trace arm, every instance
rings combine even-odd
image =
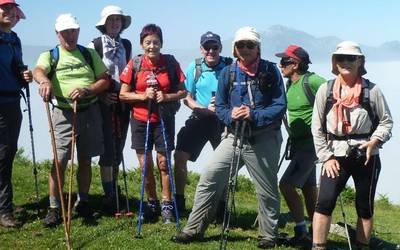
[[[142,102],[146,101],[150,99],[154,99],[156,94],[156,90],[155,89],[151,87],[146,89],[146,91],[142,93],[137,93],[134,91],[130,91],[132,90],[131,85],[121,82],[121,89],[119,95],[121,102],[130,103],[135,103]]]
[[[39,85],[39,94],[43,99],[46,102],[50,100],[50,97],[52,93],[52,85],[50,80],[48,79],[47,74],[48,73],[44,67],[42,66],[38,66],[34,68],[33,75],[34,79]]]
[[[228,126],[230,126],[233,120],[231,116],[232,110],[230,106],[229,97],[230,93],[229,88],[229,71],[230,67],[225,67],[220,74],[219,78],[218,79],[218,87],[216,95],[216,113],[218,117],[222,122]]]

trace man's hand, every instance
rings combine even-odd
[[[87,88],[75,88],[74,91],[73,89],[69,95],[70,98],[74,101],[82,99],[90,95],[90,90]]]
[[[215,112],[215,96],[213,96],[212,98],[211,96],[210,102],[207,108],[209,108],[207,109],[213,112]]]
[[[48,102],[50,99],[52,92],[52,86],[51,82],[47,81],[43,81],[45,82],[41,82],[39,86],[39,94],[43,99],[46,102]]]
[[[340,165],[338,161],[337,160],[333,158],[334,159],[330,159],[323,163],[322,170],[322,175],[327,175],[327,177],[331,178],[335,178],[338,176],[339,176]]]
[[[373,139],[366,142],[359,146],[360,149],[365,149],[366,151],[366,160],[364,164],[365,165],[367,165],[370,159],[372,151],[376,148],[380,141],[377,139]]]
[[[250,120],[251,122],[250,109],[249,107],[245,105],[241,105],[240,107],[234,107],[232,110],[231,116],[233,120]]]

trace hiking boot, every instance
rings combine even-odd
[[[112,216],[114,216],[117,212],[117,204],[116,197],[114,196],[104,196],[102,200],[102,212],[107,215]],[[119,207],[120,211],[118,212],[121,212],[123,205],[120,198],[119,203]]]
[[[160,204],[159,200],[148,200],[148,201],[144,209],[144,213],[143,217],[144,221],[149,222],[156,222],[161,213],[160,208]]]
[[[312,239],[306,234],[299,236],[295,236],[290,239],[288,243],[289,243],[290,246],[303,248],[306,249],[310,249],[312,246]]]
[[[93,217],[93,213],[89,205],[89,202],[87,201],[76,201],[74,207],[74,214],[79,217],[81,217],[87,219],[92,219]]]
[[[49,208],[46,216],[43,221],[44,228],[45,227],[54,227],[60,224],[61,224],[62,220],[60,213],[60,208]]]
[[[173,202],[171,201],[163,201],[161,207],[161,213],[162,219],[164,224],[168,224],[173,222],[174,218],[174,209]]]
[[[183,213],[185,210],[185,199],[184,195],[180,195],[176,194],[176,200],[177,208],[179,213]]]
[[[275,248],[276,246],[276,245],[275,241],[271,240],[263,239],[259,239],[257,246],[258,248],[265,249]]]
[[[1,215],[0,216],[0,225],[6,228],[17,228],[21,226],[22,225],[21,222],[20,222],[14,218],[13,214],[11,212],[9,213],[5,213]]]
[[[188,244],[189,243],[196,241],[200,241],[202,240],[202,236],[198,235],[190,235],[186,233],[182,232],[172,237],[171,240],[172,241],[176,243]]]

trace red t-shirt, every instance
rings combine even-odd
[[[132,91],[134,91],[139,94],[140,93],[144,93],[147,87],[149,82],[153,79],[152,74],[158,82],[158,88],[164,93],[169,93],[171,85],[169,80],[165,56],[161,54],[158,62],[154,66],[151,62],[145,55],[142,57],[140,70],[137,74],[136,84],[132,87]],[[134,103],[132,110],[133,114],[133,118],[137,120],[147,122],[147,100],[146,102]],[[131,81],[134,74],[133,60],[130,60],[123,71],[120,76],[120,81],[126,84],[130,85],[132,81]],[[158,107],[153,103],[152,111],[150,115],[150,122],[159,122]],[[180,83],[184,82],[185,76],[181,69],[179,64],[177,62],[176,66],[176,70]]]

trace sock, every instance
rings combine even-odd
[[[60,202],[56,197],[52,196],[49,197],[50,208],[59,208],[60,206]]]
[[[77,201],[83,201],[87,202],[89,199],[89,195],[87,193],[83,193],[79,192],[77,196]]]
[[[307,234],[307,227],[305,222],[304,220],[298,223],[296,223],[296,226],[294,228],[295,236],[301,236]]]
[[[110,197],[114,196],[115,194],[114,186],[114,182],[112,181],[108,182],[102,182],[102,184],[105,196]]]

